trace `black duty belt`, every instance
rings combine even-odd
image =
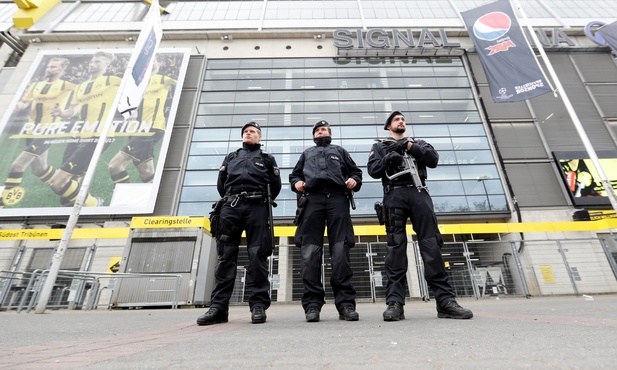
[[[238,201],[242,200],[257,199],[263,199],[265,195],[261,192],[247,192],[246,191],[236,194],[228,195],[226,196],[228,204],[230,202],[232,207],[235,207],[238,202]]]
[[[386,185],[384,188],[384,193],[387,194],[391,191],[395,189],[402,188],[409,188],[416,187],[412,184],[402,184],[400,185]]]

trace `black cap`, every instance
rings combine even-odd
[[[249,122],[242,127],[241,136],[243,136],[243,133],[245,129],[249,126],[252,126],[259,130],[261,133],[261,129],[258,123],[252,121],[250,122]]]
[[[313,126],[312,134],[314,135],[315,132],[318,127],[327,126],[325,127],[330,127],[329,123],[327,121],[323,120],[322,120],[318,122]]]
[[[405,116],[399,111],[393,111],[388,117],[386,121],[384,126],[384,130],[388,130],[387,126],[389,125],[391,121],[395,116],[400,115]]]

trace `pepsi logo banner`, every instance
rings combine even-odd
[[[552,92],[552,88],[538,62],[533,51],[528,43],[518,22],[509,1],[501,0],[477,8],[462,12],[461,14],[487,77],[493,101],[497,103],[523,101],[547,93]]]

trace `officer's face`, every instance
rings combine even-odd
[[[325,126],[319,126],[321,127],[317,127],[314,133],[314,137],[324,137],[331,136],[331,132],[329,127]]]
[[[406,130],[406,126],[405,117],[401,115],[397,115],[391,119],[390,123],[388,127],[389,130],[394,133],[404,133]]]
[[[243,137],[243,142],[249,144],[256,144],[260,142],[261,138],[261,131],[260,131],[254,127],[250,126],[248,126],[243,132],[242,139]]]

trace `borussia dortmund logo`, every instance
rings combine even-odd
[[[10,206],[18,204],[23,198],[25,194],[25,189],[22,187],[15,187],[4,191],[3,198],[4,199],[2,199],[5,205]]]

